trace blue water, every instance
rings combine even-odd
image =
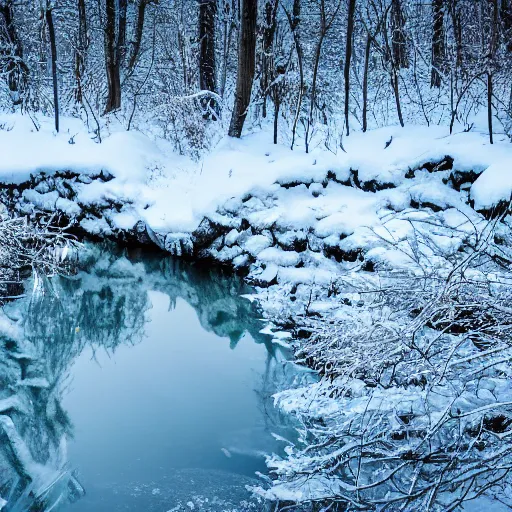
[[[266,430],[257,392],[263,376],[268,352],[264,345],[257,343],[247,334],[232,351],[229,347],[229,341],[206,331],[202,328],[192,307],[181,299],[171,311],[168,297],[158,292],[149,292],[151,305],[145,340],[136,346],[121,346],[112,357],[103,350],[94,354],[90,348],[84,350],[71,369],[73,383],[63,402],[75,425],[75,438],[69,447],[70,462],[80,470],[81,481],[89,493],[69,510],[138,510],[129,506],[134,494],[147,494],[139,500],[149,507],[170,492],[166,487],[180,485],[175,480],[185,478],[189,484],[186,489],[174,489],[170,505],[179,504],[180,500],[194,501],[193,494],[210,498],[223,492],[216,487],[229,480],[221,471],[253,478],[256,471],[265,471],[264,459],[258,454],[273,449],[271,432]],[[240,478],[240,484],[234,479],[233,483],[243,499],[245,478]]]
[[[254,305],[241,296],[250,291],[241,280],[157,256],[94,248],[82,271],[72,278],[55,277],[23,302],[7,306],[6,311],[23,323],[27,339],[40,353],[38,364],[30,363],[26,372],[45,377],[57,391],[59,415],[49,415],[46,391],[37,391],[36,400],[44,401],[45,407],[36,407],[33,413],[48,417],[29,419],[40,425],[35,442],[24,418],[13,417],[19,432],[31,449],[33,458],[52,468],[53,460],[65,458],[72,484],[62,478],[59,499],[55,490],[41,502],[44,511],[56,509],[71,512],[160,511],[238,511],[265,510],[246,487],[265,484],[257,475],[266,471],[264,455],[283,450],[271,434],[286,432],[286,427],[273,408],[271,395],[279,386],[286,359],[259,330],[264,326]],[[8,485],[12,486],[6,510],[22,510],[20,494],[27,504],[31,483],[11,477],[19,471],[14,465],[4,474],[0,471],[0,495],[5,498]]]

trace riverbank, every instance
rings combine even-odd
[[[463,461],[466,477],[458,491],[476,499],[487,483],[475,478],[478,489],[463,487],[471,480],[475,453],[484,434],[474,435],[475,418],[485,423],[503,417],[500,428],[485,426],[495,437],[508,432],[509,358],[506,335],[491,334],[498,345],[482,351],[467,334],[489,337],[486,324],[499,322],[500,332],[508,332],[507,320],[495,315],[475,324],[475,307],[470,314],[445,291],[455,289],[471,303],[506,307],[510,289],[508,271],[512,258],[508,203],[512,190],[512,148],[506,139],[489,146],[485,133],[463,132],[449,136],[445,127],[387,128],[349,137],[335,153],[319,146],[310,153],[269,144],[264,133],[250,135],[240,140],[227,140],[199,163],[171,154],[162,141],[154,142],[137,133],[114,133],[98,146],[74,125],[57,137],[48,132],[29,132],[20,120],[12,118],[0,134],[0,142],[12,147],[17,144],[24,159],[1,163],[2,201],[15,212],[35,218],[58,214],[62,223],[80,232],[123,242],[153,244],[177,256],[210,261],[236,269],[260,289],[257,295],[269,324],[265,329],[277,344],[294,347],[299,361],[320,371],[321,382],[276,395],[276,404],[303,423],[302,446],[288,446],[289,458],[268,460],[276,478],[271,489],[256,489],[262,496],[287,503],[328,500],[353,501],[359,506],[377,506],[389,493],[392,480],[386,473],[383,446],[364,458],[349,451],[356,439],[361,447],[375,442],[345,429],[352,424],[361,435],[368,428],[366,412],[378,422],[379,441],[409,441],[386,449],[385,456],[405,464],[399,485],[411,488],[400,503],[413,499],[414,482],[426,483],[418,498],[430,499],[431,483],[443,468],[432,464],[432,473],[419,479],[418,466],[438,457],[447,444],[438,443],[433,452],[409,455],[412,439],[425,439],[425,423],[442,420],[433,433],[464,447],[473,458]],[[456,421],[463,436],[452,436],[454,426],[442,411],[472,416],[472,422]],[[502,482],[506,468],[487,462],[485,474]],[[351,479],[353,460],[372,470]],[[505,436],[505,444],[484,443],[492,450],[505,449],[504,460],[511,455]],[[434,359],[426,358],[423,343],[437,347]],[[427,304],[448,304],[446,311],[428,312]],[[479,286],[484,282],[498,298],[494,303]],[[432,371],[450,365],[455,356],[452,373]],[[481,374],[466,366],[477,358]],[[444,314],[457,329],[438,323]],[[476,384],[487,378],[487,395]],[[22,149],[27,145],[39,149],[29,155]],[[374,495],[360,498],[368,485]],[[462,371],[472,374],[464,379],[454,379]],[[433,404],[432,395],[445,397]],[[461,315],[469,325],[459,326]],[[340,369],[347,360],[354,366]],[[476,292],[463,288],[469,282]],[[411,328],[411,318],[421,318]]]
[[[212,259],[237,268],[248,268],[254,277],[262,270],[272,267],[260,277],[271,282],[281,270],[281,279],[288,279],[290,268],[330,268],[332,260],[341,263],[361,262],[364,268],[381,263],[408,264],[390,254],[380,253],[381,237],[400,239],[408,235],[412,212],[421,211],[433,215],[450,228],[469,222],[479,222],[511,198],[512,182],[507,169],[512,166],[512,149],[507,138],[489,146],[485,133],[463,132],[449,136],[444,127],[392,127],[354,135],[343,141],[343,149],[335,148],[336,154],[319,146],[309,154],[280,145],[269,144],[266,132],[256,133],[239,140],[227,139],[212,153],[197,162],[175,154],[161,140],[153,141],[138,132],[114,132],[99,144],[95,143],[77,120],[65,119],[61,135],[52,134],[49,120],[36,132],[27,117],[5,115],[1,118],[0,143],[12,149],[0,165],[0,179],[3,184],[2,198],[15,212],[30,216],[58,214],[74,228],[90,235],[153,243],[173,254]]]

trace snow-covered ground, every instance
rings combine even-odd
[[[77,119],[64,119],[61,134],[53,134],[50,119],[39,120],[39,132],[28,117],[5,114],[0,117],[0,146],[6,149],[0,163],[0,179],[5,183],[21,183],[42,172],[49,174],[66,171],[89,175],[104,171],[115,177],[106,184],[95,183],[82,187],[76,202],[84,204],[110,199],[124,201],[123,215],[114,217],[114,227],[126,228],[138,220],[144,220],[153,231],[161,233],[176,232],[193,233],[205,216],[213,216],[221,207],[236,214],[237,206],[231,198],[246,202],[250,195],[255,198],[245,209],[259,212],[260,224],[287,224],[290,229],[310,228],[323,238],[336,233],[348,233],[363,226],[378,225],[376,214],[384,208],[403,209],[412,200],[446,206],[461,203],[451,186],[444,187],[441,180],[449,178],[450,173],[428,174],[422,171],[410,173],[430,162],[439,163],[447,155],[453,158],[453,170],[466,174],[457,177],[457,187],[468,191],[477,209],[487,209],[511,197],[512,179],[509,171],[512,161],[512,147],[506,138],[490,146],[485,132],[463,132],[449,136],[447,128],[435,126],[388,127],[365,133],[355,133],[343,141],[344,149],[335,154],[322,147],[317,147],[308,155],[301,148],[291,151],[286,147],[271,144],[269,134],[265,131],[249,135],[240,140],[227,138],[210,154],[197,162],[175,154],[165,141],[150,139],[138,132],[114,131],[98,145]],[[374,194],[373,190],[393,186],[400,189]],[[270,198],[272,202],[265,208],[260,202]],[[335,214],[346,219],[340,223]],[[369,189],[366,193],[353,188]],[[323,188],[330,177],[329,187]],[[340,182],[349,186],[337,186]]]
[[[512,180],[508,171],[512,163],[512,146],[504,139],[490,146],[484,132],[463,132],[449,136],[446,127],[386,127],[365,134],[356,133],[344,140],[344,149],[335,154],[320,146],[308,153],[269,143],[270,137],[265,131],[246,136],[241,140],[226,138],[213,152],[197,162],[173,153],[166,141],[150,139],[138,132],[114,131],[98,145],[77,119],[64,119],[61,134],[53,134],[49,119],[38,120],[39,132],[28,117],[3,114],[0,118],[0,146],[7,148],[0,164],[0,180],[5,183],[22,185],[23,195],[15,198],[20,212],[61,211],[88,232],[107,235],[144,226],[159,245],[172,252],[206,253],[225,263],[244,267],[258,259],[264,266],[277,265],[288,275],[290,267],[311,266],[311,253],[339,254],[339,259],[353,259],[358,252],[376,249],[367,257],[371,260],[386,259],[380,252],[378,238],[382,236],[401,237],[409,230],[409,208],[423,205],[442,210],[453,208],[441,221],[457,225],[476,215],[468,202],[478,210],[487,210],[512,196]],[[306,244],[308,250],[303,254],[289,250]]]
[[[377,284],[381,272],[407,271],[416,276],[432,273],[445,278],[446,261],[454,262],[469,247],[480,247],[489,225],[487,218],[507,204],[512,195],[512,146],[505,138],[490,146],[485,132],[474,131],[449,134],[446,127],[390,127],[348,137],[336,154],[320,145],[309,153],[270,143],[270,135],[263,130],[238,140],[225,138],[213,152],[197,162],[173,153],[164,141],[152,140],[137,132],[114,132],[98,145],[76,120],[65,119],[60,135],[52,134],[49,121],[42,121],[38,132],[28,118],[5,115],[0,118],[0,145],[12,149],[0,163],[0,179],[6,184],[17,184],[20,192],[4,191],[3,199],[19,213],[33,215],[60,212],[75,226],[95,235],[151,241],[174,255],[210,259],[243,270],[259,289],[258,296],[269,324],[265,332],[274,334],[276,344],[293,345],[299,355],[301,342],[292,338],[291,329],[298,338],[309,336],[320,325],[327,325],[323,340],[329,338],[329,324],[341,330],[351,322],[361,331],[374,325],[356,311],[370,312],[360,290]],[[340,422],[344,403],[357,413],[368,396],[373,399],[357,380],[342,388],[351,394],[338,401],[330,383],[325,381],[275,397],[277,405],[291,413],[325,422]],[[331,458],[332,454],[308,458],[290,446],[290,461],[269,461],[281,481],[272,491],[260,490],[261,495],[293,501],[326,497],[328,491],[342,494],[348,490],[323,475],[318,479],[292,476],[297,467],[310,472],[313,465]],[[492,383],[493,397],[465,396],[465,382],[449,383],[458,392],[434,403],[442,409],[453,397],[482,408],[509,395],[510,387],[503,379]],[[510,224],[506,221],[492,225],[492,244],[485,246],[491,257],[510,265]],[[381,393],[387,404],[412,403],[416,398],[402,394]],[[457,361],[472,360],[474,346],[458,345]],[[317,354],[305,354],[306,364],[332,364]],[[408,330],[405,316],[392,328]],[[341,298],[350,309],[348,313],[339,306]],[[435,343],[426,333],[424,343]],[[436,356],[447,353],[445,344]],[[347,293],[346,286],[359,292]],[[303,337],[302,328],[311,328]],[[312,328],[311,317],[318,319]]]

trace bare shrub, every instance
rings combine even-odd
[[[288,458],[273,457],[268,461],[276,480],[270,490],[256,489],[258,493],[281,504],[284,511],[293,502],[330,503],[329,510],[453,510],[491,490],[499,492],[512,466],[512,402],[510,396],[512,349],[512,295],[510,263],[496,254],[503,253],[497,233],[499,219],[475,229],[464,250],[445,257],[442,264],[405,273],[381,271],[366,277],[347,275],[336,286],[339,304],[333,317],[306,317],[303,324],[312,335],[297,345],[296,354],[300,361],[317,369],[321,377],[316,384],[276,394],[276,402],[282,409],[295,415],[299,423],[300,444],[288,448]],[[417,236],[408,241],[412,254],[432,253],[436,245],[435,239]]]

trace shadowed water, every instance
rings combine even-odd
[[[259,332],[264,327],[253,304],[242,296],[250,291],[241,279],[207,271],[157,255],[127,254],[114,249],[92,247],[76,276],[34,280],[27,285],[34,290],[26,298],[6,306],[0,324],[2,343],[0,350],[0,433],[2,440],[0,460],[0,511],[176,511],[184,510],[235,511],[264,510],[264,505],[255,500],[246,486],[262,483],[255,474],[266,470],[264,455],[282,450],[271,433],[283,434],[285,427],[272,406],[271,394],[292,376],[292,371],[267,337]]]

